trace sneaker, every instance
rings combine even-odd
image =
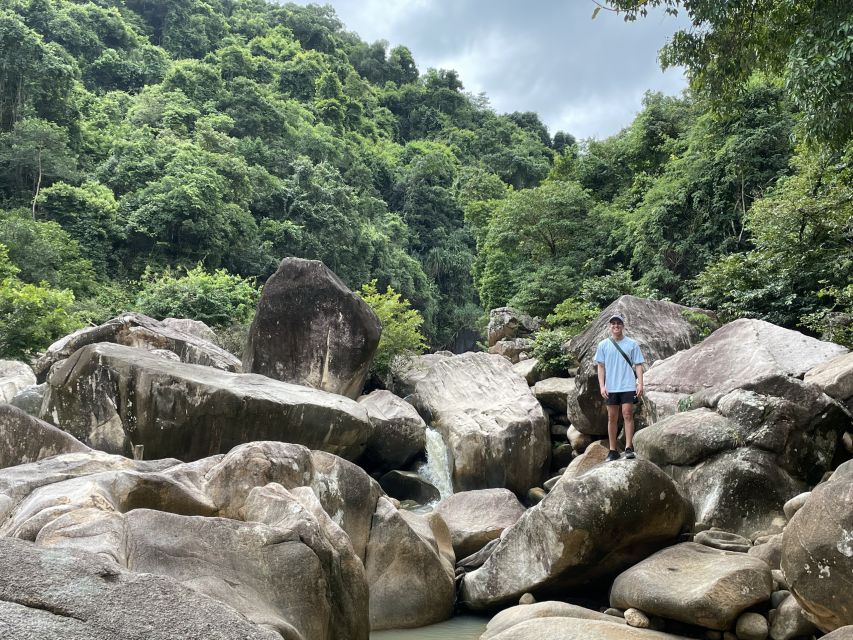
[[[620,455],[618,451],[614,450],[610,450],[606,458],[605,457],[605,462],[609,462],[613,461],[618,460],[620,459]]]
[[[636,457],[634,450],[632,447],[626,447],[625,452],[625,458],[628,459],[635,459]]]

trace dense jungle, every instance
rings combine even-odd
[[[691,88],[679,97],[648,93],[631,126],[606,139],[577,139],[568,131],[549,132],[535,112],[496,113],[485,94],[471,95],[454,69],[421,69],[407,47],[365,42],[345,27],[329,6],[277,4],[263,0],[10,0],[0,10],[0,357],[28,358],[77,327],[99,323],[127,310],[204,320],[238,345],[257,303],[259,288],[287,255],[321,260],[351,288],[390,312],[402,326],[401,348],[470,349],[491,308],[509,305],[548,322],[536,340],[544,358],[618,296],[632,294],[716,310],[722,320],[755,317],[853,347],[853,16],[842,0],[678,3],[672,0],[611,0],[602,9],[640,20],[652,6],[687,12],[694,26],[662,44],[661,64],[686,67]]]

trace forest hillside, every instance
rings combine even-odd
[[[374,297],[407,301],[419,312],[427,344],[434,349],[469,347],[489,308],[508,305],[549,320],[539,339],[556,345],[617,297],[627,293],[715,309],[723,320],[752,316],[849,345],[853,342],[853,18],[843,2],[768,2],[744,15],[740,1],[718,11],[690,8],[695,30],[678,34],[662,53],[662,63],[687,66],[692,89],[679,98],[649,93],[631,126],[605,140],[577,140],[568,132],[549,132],[535,112],[497,114],[484,95],[471,95],[453,69],[420,69],[407,47],[365,42],[345,27],[329,7],[280,5],[262,0],[10,0],[0,11],[0,357],[28,358],[74,328],[135,309],[156,317],[188,316],[239,335],[254,310],[258,289],[286,255],[322,260],[353,289]],[[607,8],[639,20],[651,4],[684,11],[674,0],[611,0]]]

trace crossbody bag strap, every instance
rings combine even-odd
[[[628,355],[624,352],[615,340],[612,337],[608,339],[615,347],[623,357],[629,365],[633,374],[636,380],[637,374],[635,370],[632,362]]]

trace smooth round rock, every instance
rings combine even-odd
[[[536,603],[536,598],[529,592],[522,595],[519,600],[519,605],[528,605]]]
[[[624,611],[624,619],[629,626],[637,628],[650,628],[650,621],[648,616],[641,611],[635,608],[629,608]]]
[[[769,627],[767,619],[763,616],[757,613],[748,612],[741,615],[736,622],[736,635],[739,640],[765,640],[769,632]]]

